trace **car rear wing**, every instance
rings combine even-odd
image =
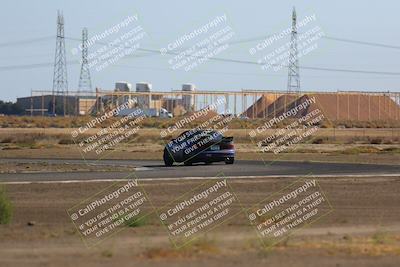
[[[232,136],[230,137],[224,137],[222,138],[222,142],[228,142],[226,143],[230,142],[233,142],[233,137]]]

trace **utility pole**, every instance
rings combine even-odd
[[[82,33],[82,57],[81,68],[80,77],[79,81],[78,92],[85,91],[91,91],[92,89],[91,79],[88,60],[88,45],[87,47],[88,39],[88,32],[87,28],[83,28]]]
[[[297,40],[297,19],[296,12],[295,8],[293,8],[292,17],[292,27],[291,38],[289,59],[288,66],[288,79],[287,92],[290,93],[299,93],[300,91],[300,82],[299,63],[298,59]]]
[[[62,95],[64,98],[64,104],[63,102],[64,108],[64,116],[66,113],[66,103],[65,94],[69,95],[68,94],[68,85],[67,76],[66,57],[65,42],[64,33],[64,18],[62,13],[58,10],[57,23],[57,34],[56,41],[55,60],[54,64],[53,85],[52,91],[53,99],[52,104],[53,114],[56,114],[56,95]]]

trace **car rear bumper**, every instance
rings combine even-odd
[[[211,151],[207,150],[200,153],[193,158],[192,161],[198,161],[203,162],[201,161],[213,162],[224,161],[228,159],[233,159],[235,156],[235,150],[225,150]]]

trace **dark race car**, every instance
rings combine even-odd
[[[179,163],[184,162],[185,165],[191,165],[192,163],[203,162],[207,164],[224,161],[227,164],[234,164],[235,151],[233,141],[233,137],[224,137],[220,132],[212,130],[204,130],[194,129],[184,132],[176,138],[171,140],[165,147],[163,156],[164,162],[166,166],[172,166],[174,162]]]

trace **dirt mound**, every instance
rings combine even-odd
[[[279,116],[285,112],[307,101],[312,103],[305,109],[300,111],[295,117],[305,116],[308,113],[316,109],[320,109],[327,119],[332,120],[366,121],[383,120],[396,120],[400,119],[400,106],[390,97],[386,95],[379,95],[356,93],[323,93],[313,94],[312,93],[299,96],[291,94],[284,94],[277,97],[273,94],[263,95],[243,113],[250,118],[259,118]]]
[[[185,117],[189,117],[195,114],[196,113],[200,115],[199,117],[198,115],[196,121],[203,121],[211,119],[218,115],[218,112],[214,111],[216,110],[209,109],[211,110],[204,111],[204,113],[200,113],[200,111],[192,112],[187,112],[182,116]]]
[[[358,120],[362,121],[381,120],[397,120],[400,116],[400,107],[393,99],[386,95],[354,94],[312,94],[307,97],[316,97],[316,103],[327,117],[332,120]]]
[[[273,117],[284,112],[288,110],[289,105],[297,99],[298,99],[298,95],[286,94],[265,94],[258,98],[256,102],[247,109],[243,114],[244,115],[250,118],[260,118]]]

